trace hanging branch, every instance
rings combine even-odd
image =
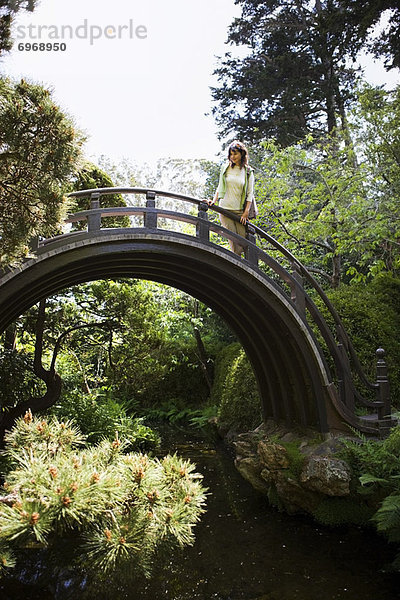
[[[193,328],[198,351],[198,356],[203,374],[210,392],[211,394],[212,384],[212,374],[211,365],[206,353],[206,352],[198,327]]]

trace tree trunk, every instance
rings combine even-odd
[[[45,319],[46,299],[42,299],[39,304],[39,310],[36,325],[36,333],[34,363],[34,373],[46,384],[46,393],[41,397],[32,397],[3,413],[0,419],[0,446],[2,445],[5,432],[12,427],[16,419],[24,415],[30,409],[33,414],[48,408],[57,402],[60,396],[62,387],[62,379],[56,372],[54,366],[54,361],[52,361],[52,366],[48,371],[44,368],[42,363],[43,345],[43,338]]]
[[[325,102],[327,118],[327,128],[329,134],[334,134],[337,124],[336,120],[337,104],[336,92],[337,86],[336,84],[337,78],[334,65],[333,56],[328,50],[330,46],[327,34],[323,34],[321,39],[319,48],[315,49],[321,61],[323,69],[324,88]],[[315,5],[317,15],[321,20],[323,13],[323,8],[320,0],[316,0]]]
[[[34,414],[47,409],[56,403],[60,398],[62,386],[62,379],[55,371],[51,376],[47,377],[46,385],[47,389],[45,394],[41,397],[37,398],[31,398],[28,400],[19,404],[2,415],[2,419],[0,423],[0,447],[3,447],[3,440],[5,432],[13,427],[15,420],[24,415],[29,409]]]
[[[200,363],[204,377],[208,386],[210,392],[211,392],[213,379],[212,372],[212,368],[206,353],[204,345],[198,328],[194,326],[194,333],[196,341]]]

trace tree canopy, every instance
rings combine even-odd
[[[21,80],[18,84],[7,79],[0,79],[0,265],[4,266],[27,254],[30,238],[39,235],[50,235],[56,232],[62,217],[65,206],[64,193],[73,173],[77,170],[81,157],[81,149],[84,139],[81,133],[76,129],[72,120],[62,112],[52,99],[50,91],[38,85]]]
[[[215,104],[213,109],[222,137],[235,134],[251,141],[273,137],[282,145],[290,145],[311,134],[316,138],[335,131],[337,127],[346,128],[346,109],[354,99],[354,89],[358,76],[358,70],[354,62],[360,50],[368,48],[367,35],[387,5],[369,12],[367,18],[356,6],[356,2],[337,0],[300,0],[236,0],[242,8],[242,16],[234,20],[229,29],[228,42],[233,46],[243,46],[249,48],[246,56],[237,58],[230,52],[225,55],[215,73],[218,77],[219,85],[211,90]],[[395,54],[397,40],[393,40],[393,46],[385,46],[386,54]],[[392,18],[392,32],[400,14],[397,7]],[[375,45],[376,52],[381,48],[387,31]]]
[[[400,10],[398,0],[375,0],[372,2],[369,0],[341,0],[341,5],[346,13],[347,19],[351,24],[358,36],[364,41],[366,48],[373,52],[375,56],[384,59],[385,65],[388,69],[395,68],[400,68]],[[385,13],[388,18],[388,24],[375,36],[373,32],[376,25],[378,25],[381,18]]]
[[[358,95],[358,101],[349,117],[349,128],[353,143],[350,147],[337,135],[318,142],[309,138],[304,142],[281,148],[272,139],[264,143],[265,154],[257,184],[260,203],[260,221],[285,245],[312,270],[319,274],[335,288],[340,281],[365,280],[387,270],[398,275],[400,264],[398,227],[399,217],[398,203],[400,175],[399,148],[400,139],[399,118],[399,89],[390,92],[364,85]]]
[[[73,182],[73,188],[75,191],[101,188],[114,187],[114,182],[107,173],[94,164],[87,161],[75,175]],[[103,194],[100,198],[100,204],[101,208],[114,207],[123,207],[127,205],[126,201],[121,194]],[[130,227],[130,221],[128,216],[120,217],[105,217],[102,222],[103,227]],[[90,197],[77,197],[70,200],[70,207],[73,212],[83,211],[90,209]],[[86,223],[81,221],[74,224],[74,228],[78,229],[82,229],[86,227]]]

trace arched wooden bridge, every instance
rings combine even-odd
[[[5,330],[12,321],[41,299],[75,284],[96,279],[128,277],[148,279],[164,283],[180,289],[199,299],[222,316],[240,340],[252,364],[260,392],[264,417],[286,422],[293,426],[312,427],[323,433],[345,429],[349,425],[371,435],[382,435],[392,424],[388,384],[382,350],[378,350],[377,380],[371,383],[364,374],[338,315],[319,285],[307,270],[292,254],[261,228],[248,225],[246,241],[208,218],[210,210],[206,203],[191,197],[167,192],[136,188],[103,188],[74,192],[74,197],[90,197],[91,209],[71,216],[67,222],[87,221],[86,231],[74,231],[40,241],[32,258],[26,260],[22,266],[3,275],[0,281],[0,332]],[[100,208],[100,197],[105,194],[136,194],[146,200],[138,207]],[[134,221],[130,228],[102,228],[102,217],[127,215]],[[190,203],[188,212],[178,212],[155,206],[158,198]],[[335,326],[331,331],[307,290],[319,295]],[[245,258],[241,258],[226,249],[227,239],[239,239],[245,248]],[[353,380],[354,371],[360,383],[376,394],[376,400],[368,400],[357,390]],[[363,417],[356,416],[355,406],[368,407],[370,414]],[[185,233],[178,232],[166,224],[185,223]],[[212,207],[211,212],[228,213],[217,207]]]

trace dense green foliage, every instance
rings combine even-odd
[[[398,274],[400,261],[398,236],[400,175],[399,149],[400,145],[399,113],[400,107],[400,87],[390,93],[365,85],[358,92],[358,103],[354,105],[346,134],[337,132],[334,136],[326,136],[321,142],[309,135],[303,142],[282,148],[273,139],[263,143],[264,153],[257,179],[257,194],[260,205],[259,223],[267,226],[270,232],[299,258],[324,283],[336,287],[343,281],[371,279],[381,272],[387,271]]]
[[[393,58],[393,64],[399,65],[399,46],[395,36],[399,31],[399,10],[396,2],[374,3],[374,9],[358,5],[357,1],[339,0],[311,2],[306,0],[236,0],[242,10],[240,18],[235,19],[229,28],[228,43],[248,52],[244,55],[228,51],[216,72],[220,85],[212,90],[216,105],[213,110],[221,136],[238,135],[248,140],[275,138],[280,145],[291,145],[311,133],[317,137],[334,132],[337,127],[347,130],[346,111],[354,99],[354,86],[358,77],[356,61],[361,51],[368,47],[368,35],[385,9],[393,8],[391,24],[381,35],[380,42],[374,47],[379,53]]]
[[[116,430],[124,438],[129,445],[129,449],[147,451],[156,447],[159,443],[159,435],[149,427],[145,425],[142,418],[136,418],[128,416],[122,405],[110,397],[105,390],[98,390],[85,394],[75,389],[64,392],[59,403],[54,406],[49,412],[54,415],[60,420],[72,420],[86,437],[88,443],[98,443],[104,438],[113,440]]]
[[[0,406],[3,410],[9,407],[14,407],[17,403],[25,401],[31,396],[40,395],[40,383],[33,373],[32,357],[25,352],[20,352],[5,350],[0,353]]]
[[[20,419],[7,437],[6,454],[13,464],[3,488],[9,500],[0,504],[0,538],[3,554],[0,563],[3,570],[14,565],[13,552],[30,543],[47,546],[62,542],[63,536],[76,536],[76,558],[84,568],[95,572],[96,577],[111,577],[117,567],[124,568],[129,572],[150,574],[154,554],[161,546],[170,549],[190,544],[194,541],[193,529],[204,509],[205,491],[201,483],[201,476],[195,473],[191,463],[176,456],[166,456],[163,460],[151,459],[142,454],[124,453],[125,441],[117,435],[113,442],[105,440],[95,446],[81,448],[85,437],[68,422],[61,422],[56,419],[42,420],[27,413],[24,419]]]
[[[354,473],[358,478],[363,487],[361,491],[366,495],[378,497],[379,502],[378,509],[372,518],[378,530],[386,535],[390,541],[400,542],[400,477],[399,473],[400,455],[400,426],[393,428],[389,436],[384,441],[369,440],[360,435],[358,441],[345,441],[342,454],[351,466]],[[394,567],[400,571],[400,552],[394,563]]]
[[[139,414],[174,419],[186,417],[201,420],[201,411],[209,397],[213,376],[213,359],[223,345],[235,339],[223,321],[207,307],[185,294],[167,287],[149,282],[125,280],[121,281],[99,281],[74,287],[67,292],[48,299],[43,339],[43,359],[45,364],[55,361],[56,368],[64,383],[60,399],[55,398],[58,414],[64,418],[74,418],[86,434],[90,434],[93,441],[103,432],[110,432],[115,421],[125,419],[125,415]],[[40,381],[33,374],[33,365],[29,358],[35,345],[38,311],[35,307],[16,322],[17,351],[3,354],[13,358],[16,375],[11,383],[8,378],[9,359],[4,358],[2,405],[6,409],[17,402],[28,400],[40,386]],[[29,381],[33,382],[30,387],[25,384]]]
[[[30,239],[36,235],[48,236],[57,232],[65,209],[65,199],[63,194],[72,175],[76,170],[79,163],[83,137],[75,128],[71,119],[65,115],[53,101],[49,91],[40,86],[23,81],[15,83],[3,78],[0,82],[0,176],[2,183],[0,190],[0,264],[5,266],[27,253]]]
[[[243,431],[253,429],[261,423],[262,419],[260,401],[257,386],[252,368],[240,344],[236,343],[227,346],[217,355],[215,367],[215,380],[211,398],[218,408],[218,416],[221,423],[224,427],[238,431]]]
[[[336,290],[329,290],[328,295],[343,321],[346,330],[355,348],[361,363],[370,379],[374,382],[376,374],[376,349],[383,347],[386,353],[385,360],[387,362],[390,382],[392,403],[395,407],[400,408],[400,372],[398,358],[400,354],[400,280],[387,275],[381,275],[368,284],[361,284],[342,285]],[[333,323],[321,302],[320,307],[325,314],[325,317],[333,328]],[[367,392],[360,386],[360,392]]]
[[[73,190],[76,191],[100,188],[111,188],[115,186],[108,174],[95,165],[87,162],[75,175],[73,183]],[[126,206],[126,202],[121,194],[105,194],[100,196],[99,202],[100,208],[117,207],[122,207]],[[128,216],[122,216],[120,217],[106,217],[102,219],[102,227],[110,228],[115,227],[130,227],[130,220]],[[89,197],[80,198],[80,197],[70,199],[70,210],[74,212],[91,209]],[[86,221],[79,221],[73,225],[73,228],[79,230],[86,228]]]
[[[354,474],[358,477],[364,476],[367,474],[382,481],[388,480],[394,476],[394,485],[395,487],[398,473],[400,457],[400,427],[396,427],[391,430],[390,435],[382,441],[378,441],[374,439],[368,439],[359,434],[357,441],[343,441],[344,447],[342,451],[343,456],[350,465]]]

